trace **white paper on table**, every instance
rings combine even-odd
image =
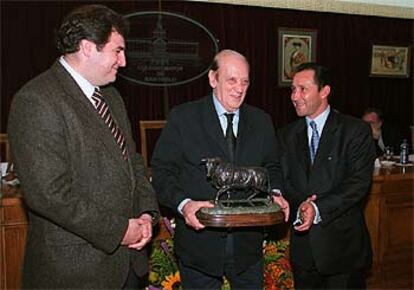
[[[8,164],[8,162],[1,162],[1,175],[2,177],[6,175],[7,168]]]

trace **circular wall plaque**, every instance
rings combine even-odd
[[[218,44],[216,39],[208,29],[193,19],[174,13],[159,11],[145,11],[125,15],[130,24],[130,32],[126,40],[126,46],[127,66],[119,71],[119,75],[133,82],[144,85],[153,86],[173,86],[187,83],[197,79],[207,73],[211,66],[214,57],[218,50]]]

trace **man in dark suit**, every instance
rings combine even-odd
[[[372,136],[375,142],[377,155],[378,157],[382,156],[385,152],[385,147],[392,147],[394,154],[398,155],[399,151],[399,147],[403,139],[399,129],[394,127],[389,123],[384,121],[383,114],[381,110],[377,108],[367,108],[363,114],[362,119],[370,125],[372,132]]]
[[[325,68],[313,63],[305,63],[298,67],[293,78],[291,99],[300,119],[289,124],[278,131],[284,184],[282,188],[283,195],[290,204],[294,227],[291,231],[290,247],[291,261],[296,289],[364,289],[364,270],[370,265],[372,257],[369,235],[364,218],[364,204],[370,186],[375,156],[375,148],[369,127],[362,120],[338,113],[329,106],[328,97],[331,91],[329,71]]]
[[[23,288],[50,289],[114,289],[138,287],[138,277],[147,272],[147,256],[145,247],[152,237],[152,225],[159,215],[155,194],[145,175],[141,157],[137,154],[125,108],[121,97],[115,88],[106,85],[115,81],[118,68],[126,65],[124,36],[128,27],[123,17],[104,6],[98,5],[81,6],[65,18],[57,33],[57,46],[62,55],[47,71],[30,81],[15,95],[11,109],[8,129],[13,157],[29,214],[29,224],[23,271]]]
[[[177,213],[177,225],[174,238],[174,246],[178,256],[180,273],[184,289],[220,289],[223,275],[227,277],[233,289],[262,289],[263,271],[263,262],[262,251],[263,233],[260,227],[226,229],[204,227],[196,217],[196,213],[200,208],[214,206],[208,201],[214,199],[217,190],[207,181],[205,167],[201,162],[202,158],[217,157],[241,166],[262,166],[268,169],[272,188],[276,185],[279,168],[275,150],[276,144],[274,129],[269,115],[255,107],[243,104],[249,84],[249,64],[243,55],[231,50],[224,50],[216,54],[212,68],[208,74],[210,86],[214,89],[212,94],[199,100],[183,104],[172,110],[155,148],[152,160],[153,183],[160,203]],[[236,139],[234,157],[224,137],[235,133]],[[286,217],[288,216],[288,205],[281,196],[273,198],[285,209]],[[236,192],[232,195],[241,198],[245,197],[242,192]],[[232,123],[228,121],[226,114],[233,114]]]

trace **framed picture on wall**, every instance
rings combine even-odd
[[[308,29],[279,28],[278,33],[279,46],[278,53],[278,72],[279,76],[278,80],[279,86],[290,86],[292,81],[292,73],[299,64],[306,62],[312,62],[316,61],[316,49],[317,31]]]
[[[396,46],[376,45],[372,45],[372,51],[370,76],[375,77],[395,77],[408,78],[410,71],[411,46]]]

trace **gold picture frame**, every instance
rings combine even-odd
[[[411,46],[399,46],[377,45],[373,44],[372,47],[372,51],[370,72],[370,76],[375,77],[387,77],[408,78],[410,73],[411,53]]]
[[[306,29],[279,28],[278,33],[279,44],[278,59],[279,60],[278,67],[278,72],[279,76],[278,81],[279,86],[290,86],[292,81],[292,73],[295,67],[304,62],[316,62],[316,50],[317,30]]]

